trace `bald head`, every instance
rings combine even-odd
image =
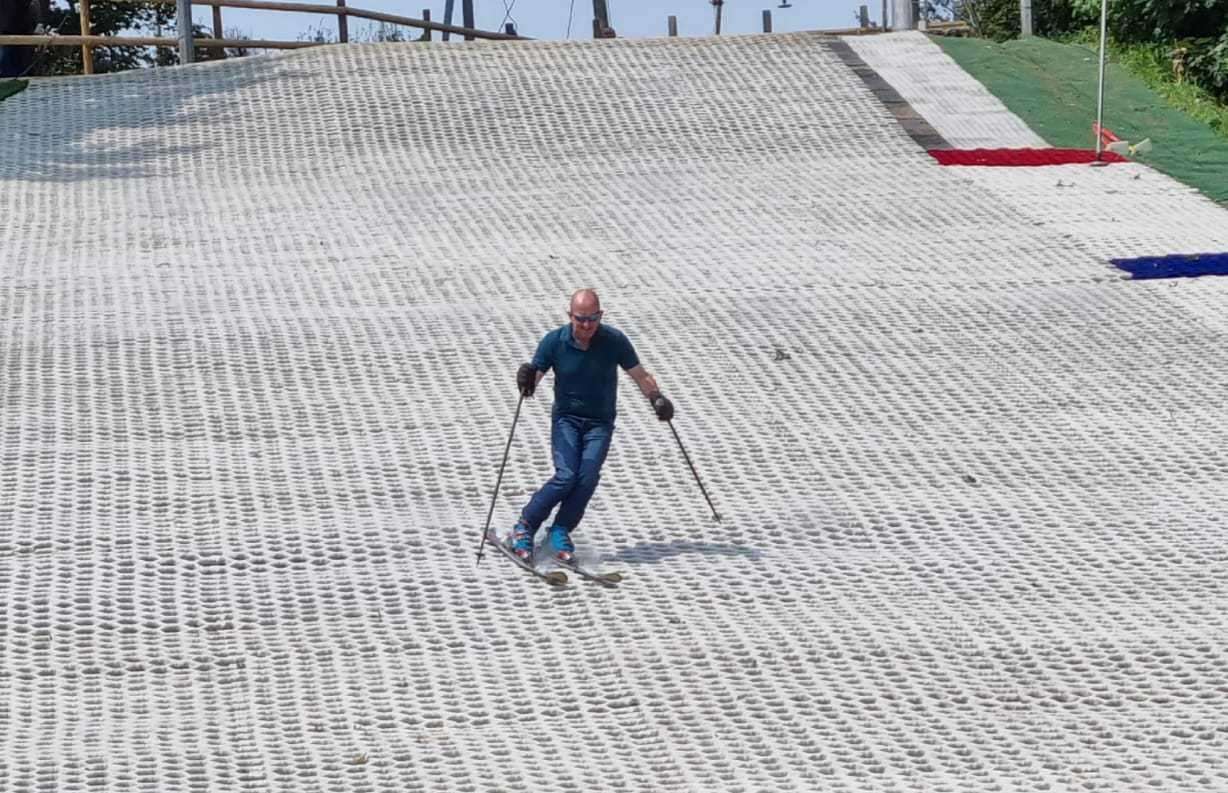
[[[590,288],[584,288],[576,291],[572,294],[569,305],[569,312],[573,314],[587,315],[596,313],[600,311],[600,301],[596,291]]]
[[[594,289],[585,288],[576,291],[571,297],[568,313],[571,320],[572,338],[583,348],[587,348],[588,344],[596,334],[602,315],[599,299]]]

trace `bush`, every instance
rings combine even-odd
[[[1200,39],[1193,40],[1187,44],[1189,50],[1185,60],[1187,72],[1192,81],[1206,88],[1223,101],[1228,101],[1228,29],[1218,40]]]
[[[1021,31],[1019,0],[964,0],[956,6],[956,17],[968,23],[978,35],[1000,42],[1018,37]],[[1033,0],[1033,25],[1035,34],[1048,37],[1062,35],[1082,27],[1083,23],[1079,21],[1078,10],[1071,0]]]
[[[1109,29],[1113,39],[1126,44],[1145,44],[1164,49],[1172,59],[1174,76],[1177,80],[1192,83],[1205,89],[1221,101],[1228,101],[1228,0],[1109,0]],[[1035,34],[1047,37],[1065,37],[1092,29],[1097,37],[1101,10],[1101,0],[1032,0]],[[958,16],[970,24],[979,35],[1001,41],[1017,37],[1020,31],[1019,0],[965,0],[958,7]]]

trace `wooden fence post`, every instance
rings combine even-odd
[[[79,9],[81,35],[86,36],[91,35],[90,9],[90,0],[80,0]],[[83,74],[90,75],[94,73],[92,46],[88,44],[82,44]]]
[[[338,14],[338,35],[340,43],[348,43],[348,14],[343,11]],[[346,0],[336,0],[338,9],[346,9]]]
[[[421,41],[431,41],[433,33],[429,27],[424,29],[419,39]],[[422,14],[422,19],[427,22],[431,22],[431,12],[429,8],[427,9],[423,9]]]
[[[668,35],[675,38],[678,34],[677,29],[677,17],[672,15],[667,17],[667,23]]]
[[[462,6],[463,26],[471,30],[475,28],[475,21],[473,0],[462,0]],[[464,37],[465,41],[473,41],[475,37],[470,33],[466,33]]]
[[[870,25],[868,6],[862,4],[859,8],[859,25],[862,30],[869,29]]]
[[[762,11],[762,24],[764,33],[772,33],[772,19],[770,10],[766,9]]]

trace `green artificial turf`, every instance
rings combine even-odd
[[[29,81],[21,80],[0,80],[0,101],[1,101],[23,90],[27,85]]]
[[[1096,117],[1098,68],[1097,52],[1087,47],[1033,38],[998,43],[974,38],[934,37],[935,42],[966,71],[981,83],[1053,147],[1094,148],[1092,125]],[[1123,67],[1111,62],[1106,71],[1104,126],[1121,138],[1134,143],[1149,137],[1155,146],[1152,152],[1139,159],[1221,203],[1228,203],[1228,139],[1210,125],[1176,108]]]

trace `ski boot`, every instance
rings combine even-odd
[[[565,527],[554,525],[549,529],[549,541],[554,558],[558,561],[565,564],[574,564],[575,547],[570,538],[570,530]]]
[[[523,561],[531,563],[534,550],[534,537],[536,532],[522,520],[517,522],[506,544],[516,556]]]

